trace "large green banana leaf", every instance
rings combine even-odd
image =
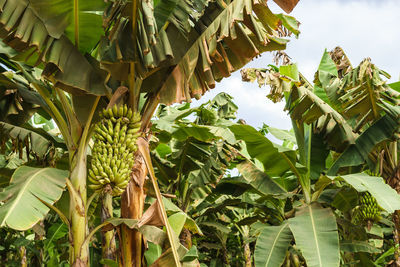
[[[256,190],[266,195],[270,195],[281,194],[286,193],[286,190],[277,183],[269,176],[265,173],[256,167],[251,161],[246,159],[245,161],[241,163],[236,166],[238,170],[242,175],[246,182],[247,182]]]
[[[362,164],[367,160],[369,155],[377,145],[386,140],[390,140],[398,129],[398,122],[388,115],[384,115],[368,128],[356,139],[354,144],[352,144],[346,148],[334,162],[328,171],[328,175],[336,175],[339,170],[343,167],[347,167],[358,166]]]
[[[49,209],[43,202],[51,205],[58,200],[61,196],[66,184],[66,180],[68,176],[68,171],[51,168],[37,168],[22,166],[13,173],[9,186],[4,189],[0,194],[0,201],[5,202],[0,208],[0,227],[5,226],[22,231],[30,228],[43,218],[48,213]]]
[[[272,267],[281,266],[285,258],[288,247],[292,239],[293,239],[288,223],[285,223],[279,226],[268,226],[263,229],[257,240],[254,253],[255,267]]]
[[[44,24],[50,36],[58,39],[64,34],[73,42],[77,44],[81,52],[90,52],[104,33],[102,26],[102,14],[107,5],[105,1],[91,0],[60,0],[56,1],[52,0],[28,0],[30,6]],[[77,28],[79,38],[77,43],[75,39],[75,28]],[[74,3],[75,1],[78,9],[76,15],[74,12]]]
[[[274,145],[274,144],[254,128],[248,125],[233,125],[228,128],[235,134],[236,139],[244,141],[246,145],[247,151],[252,158],[256,158],[264,165],[265,173],[272,177],[277,177],[283,174],[295,166],[296,160],[296,152],[291,150],[287,150],[285,149],[280,151],[279,146]]]
[[[363,192],[368,191],[377,201],[380,207],[387,211],[387,212],[392,213],[396,210],[400,210],[400,197],[394,189],[384,182],[383,178],[369,175],[364,173],[358,173],[354,174],[342,175],[336,178],[345,181],[353,187],[359,192]]]
[[[337,230],[336,218],[331,209],[327,208],[322,208],[317,202],[301,207],[296,213],[294,218],[289,219],[289,226],[295,238],[296,245],[300,250],[306,261],[308,267],[338,267],[340,262],[339,247],[339,238]]]
[[[103,95],[108,91],[105,85],[105,71],[100,70],[98,64],[89,56],[84,56],[72,43],[63,31],[69,24],[71,20],[70,14],[72,1],[55,1],[4,0],[0,2],[0,37],[2,41],[13,48],[20,53],[16,58],[20,61],[26,62],[36,66],[42,62],[45,63],[43,74],[51,79],[57,86],[69,91],[76,93],[88,92],[92,94]],[[95,13],[100,4],[93,5],[94,10],[91,11],[86,9],[92,1],[85,5],[81,6],[85,9],[84,14],[91,16]],[[82,34],[86,32],[93,33],[99,32],[97,29],[87,28]],[[86,24],[82,21],[83,25],[84,28]],[[86,36],[91,37],[90,33]],[[53,13],[54,9],[58,10]]]

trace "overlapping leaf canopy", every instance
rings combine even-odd
[[[235,137],[225,126],[225,125],[234,123],[226,119],[237,109],[221,111],[234,103],[231,103],[230,96],[222,93],[213,100],[198,107],[190,108],[188,104],[175,107],[161,107],[158,113],[159,120],[154,121],[153,131],[161,142],[156,148],[152,154],[155,167],[160,181],[170,186],[174,186],[178,187],[186,181],[190,184],[190,191],[209,191],[209,186],[216,183],[223,175],[230,162],[234,157],[234,153],[230,150],[230,146],[237,142]],[[189,115],[197,114],[193,123]],[[195,198],[195,193],[190,195]],[[220,115],[216,113],[220,110]]]
[[[324,142],[333,150],[341,153],[336,159],[329,172],[333,176],[343,167],[358,166],[364,163],[378,145],[384,141],[397,138],[398,124],[400,117],[399,92],[389,86],[384,79],[390,76],[372,63],[370,59],[366,59],[358,66],[353,68],[343,50],[338,47],[329,53],[325,51],[315,77],[313,86],[300,75],[295,64],[282,66],[278,69],[248,69],[242,71],[243,80],[250,81],[257,80],[260,86],[266,84],[271,85],[271,91],[268,97],[275,101],[279,101],[286,95],[286,108],[289,112],[292,119],[298,123],[299,127],[304,123],[312,125],[313,134],[322,134]]]
[[[82,54],[72,43],[65,32],[71,16],[67,14],[71,9],[70,3],[74,1],[60,1],[56,4],[51,1],[6,0],[0,2],[0,38],[8,45],[21,53],[15,59],[34,65],[44,62],[43,71],[43,75],[52,79],[57,86],[73,92],[77,92],[81,90],[90,92],[94,94],[103,95],[107,92],[105,85],[105,71],[100,71],[96,62],[91,58]],[[97,27],[91,27],[86,30],[90,32],[97,29]],[[56,10],[56,14],[51,12]],[[67,4],[65,7],[63,3]]]
[[[46,103],[43,101],[38,93],[30,89],[27,81],[21,76],[5,69],[0,75],[0,120],[17,126],[25,123],[34,113],[38,111],[39,107],[47,107]]]
[[[148,92],[158,96],[162,103],[170,104],[175,102],[188,101],[193,97],[199,97],[214,86],[217,81],[243,66],[253,58],[265,51],[284,49],[287,41],[282,36],[284,27],[298,34],[296,21],[292,18],[284,15],[276,16],[269,9],[265,1],[192,1],[158,1],[153,8],[151,1],[141,1],[135,20],[135,27],[132,26],[132,2],[112,1],[107,8],[102,1],[79,1],[78,10],[74,12],[73,1],[58,1],[54,3],[47,0],[5,0],[0,2],[0,36],[4,42],[15,49],[19,54],[12,59],[26,62],[43,68],[43,75],[59,87],[73,93],[104,95],[120,83],[128,81],[129,63],[134,62],[136,77],[144,80],[140,92]],[[279,1],[288,12],[298,1]],[[103,23],[101,28],[101,14],[104,9]],[[72,40],[78,45],[79,50],[73,45]],[[107,78],[107,72],[112,76]]]

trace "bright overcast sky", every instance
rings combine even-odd
[[[291,14],[301,22],[301,33],[298,39],[293,38],[289,44],[286,53],[291,57],[293,62],[297,62],[301,72],[311,81],[314,73],[319,64],[320,59],[325,48],[330,50],[339,45],[343,48],[354,66],[358,65],[364,57],[370,57],[375,64],[392,75],[391,81],[398,81],[400,72],[400,65],[398,48],[400,43],[400,29],[399,24],[400,0],[301,0]],[[208,93],[199,101],[193,101],[195,105],[200,102],[204,102],[212,98],[218,93],[224,91],[233,96],[235,102],[239,107],[238,118],[243,118],[247,123],[255,127],[261,127],[263,122],[271,126],[279,128],[290,129],[291,125],[289,118],[283,110],[284,103],[274,104],[266,98],[267,88],[258,88],[257,84],[242,83],[239,70],[230,77],[217,84],[215,89]],[[263,54],[263,56],[250,63],[246,67],[265,67],[273,62],[270,54]],[[270,0],[270,7],[276,13],[283,12]]]

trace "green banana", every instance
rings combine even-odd
[[[114,117],[112,109],[108,109],[107,112],[108,110],[107,114],[108,112],[108,118],[110,118],[110,119]]]
[[[121,117],[124,115],[124,110],[123,106],[120,106],[118,110],[118,116]]]
[[[129,182],[131,173],[131,169],[134,163],[134,153],[137,149],[136,143],[136,139],[141,135],[140,130],[141,124],[140,119],[140,114],[135,112],[126,105],[114,106],[108,109],[103,109],[100,113],[101,120],[94,128],[95,132],[94,136],[95,142],[92,151],[92,159],[89,171],[88,179],[91,184],[91,188],[95,190],[102,191],[107,184],[112,186],[113,195],[120,195],[125,189]]]
[[[115,105],[112,107],[112,111],[113,115],[112,117],[118,117],[118,109],[117,105]]]
[[[355,211],[355,215],[354,218],[357,222],[362,224],[366,222],[376,222],[380,220],[380,213],[381,213],[380,209],[376,200],[369,192],[364,192],[359,199],[360,204]]]
[[[127,105],[124,105],[124,117],[127,117],[128,113],[128,109]],[[131,113],[132,115],[132,110]]]

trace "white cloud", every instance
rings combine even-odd
[[[398,25],[400,6],[398,0],[383,0],[379,1],[365,0],[301,0],[291,15],[301,22],[301,33],[298,39],[291,40],[286,51],[298,65],[304,75],[311,80],[325,48],[329,50],[339,45],[345,50],[353,65],[357,65],[366,57],[370,57],[377,66],[393,75],[392,81],[397,81],[400,73],[400,62],[398,58],[398,46],[400,42],[400,29]],[[275,127],[289,129],[291,124],[289,119],[283,110],[283,103],[274,104],[266,99],[267,88],[258,88],[257,84],[250,84],[241,82],[239,72],[217,84],[215,89],[206,95],[200,102],[210,99],[218,93],[223,91],[232,95],[239,107],[239,117],[244,119],[247,123],[257,127],[261,126],[263,122]],[[250,63],[247,67],[265,67],[273,62],[270,54],[265,54]],[[283,12],[272,3],[271,8],[276,12]]]
[[[292,56],[293,60],[299,63],[300,69],[305,63],[307,67],[312,61],[314,64],[314,71],[317,66],[322,53],[325,48],[329,50],[339,45],[343,48],[354,65],[358,65],[365,57],[370,57],[376,65],[392,74],[392,80],[397,80],[400,73],[400,61],[394,60],[398,54],[397,49],[400,42],[400,29],[398,26],[398,15],[400,11],[399,1],[395,0],[377,1],[332,1],[304,0],[299,2],[292,15],[296,17],[302,24],[300,28],[302,32],[298,40],[292,40],[288,47],[287,52]],[[307,69],[306,75],[309,77],[313,75],[313,71]]]

